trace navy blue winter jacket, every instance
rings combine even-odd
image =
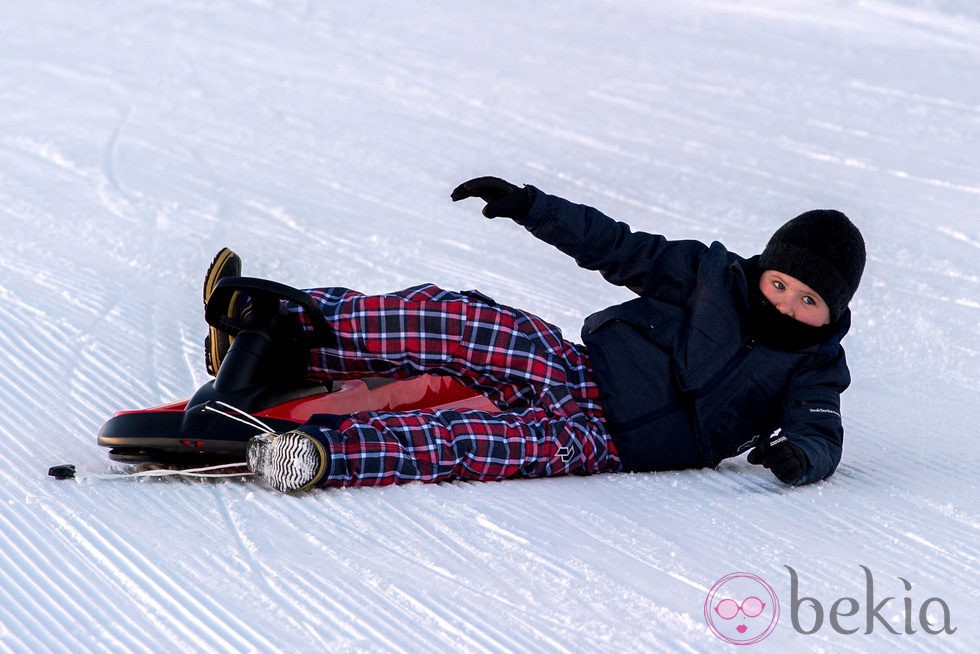
[[[636,471],[713,467],[723,459],[737,455],[756,436],[768,436],[778,427],[807,455],[808,469],[800,484],[830,477],[840,461],[843,435],[839,397],[851,381],[840,340],[850,325],[850,314],[845,310],[834,338],[798,351],[781,351],[758,343],[749,302],[749,278],[758,258],[743,259],[716,242],[709,246],[696,241],[670,241],[659,235],[636,232],[596,210],[532,189],[534,200],[527,216],[518,221],[535,236],[573,257],[582,268],[599,271],[609,282],[631,289],[639,297],[588,316],[581,333],[592,362],[609,428],[626,469]]]

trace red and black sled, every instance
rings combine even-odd
[[[373,379],[336,382],[330,385],[300,383],[279,372],[277,341],[282,319],[281,304],[283,300],[299,304],[314,321],[314,338],[307,346],[327,344],[332,333],[308,294],[275,282],[248,277],[232,277],[218,281],[205,312],[208,323],[235,337],[215,379],[201,386],[191,398],[152,408],[118,412],[104,424],[98,436],[98,444],[109,448],[109,458],[126,463],[156,462],[178,464],[198,464],[242,461],[249,438],[263,431],[282,432],[307,422],[318,414],[342,415],[360,411],[399,411],[468,408],[496,411],[494,404],[451,378],[427,375],[403,380]],[[251,300],[251,310],[244,319],[227,317],[224,310],[235,291],[247,294]]]

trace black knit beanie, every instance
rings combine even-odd
[[[836,322],[843,312],[857,289],[865,264],[866,256],[865,243],[857,227],[841,212],[834,210],[811,210],[792,219],[775,232],[761,255],[759,263],[762,270],[775,270],[799,279],[819,294],[828,305],[832,322]]]

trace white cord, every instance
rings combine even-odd
[[[267,433],[275,431],[271,427],[263,422],[253,415],[223,401],[217,401],[213,403],[226,408],[233,413],[222,411],[216,408],[211,404],[205,405],[204,410],[212,412],[232,420],[245,424],[254,428],[261,433]]]
[[[199,478],[217,478],[250,476],[254,474],[249,471],[230,473],[214,473],[210,471],[246,466],[246,462],[240,462],[185,469],[157,469],[134,472],[108,473],[75,473],[74,478],[84,479],[88,478],[109,480],[142,477],[152,477],[181,476]]]

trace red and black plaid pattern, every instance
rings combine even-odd
[[[310,291],[335,335],[336,344],[311,351],[310,375],[321,380],[381,376],[402,378],[425,373],[451,375],[491,399],[502,412],[460,411],[356,413],[337,424],[308,429],[324,440],[332,456],[331,470],[322,485],[369,485],[453,479],[489,480],[521,476],[543,476],[576,472],[591,473],[620,469],[619,459],[604,426],[604,419],[584,349],[563,339],[559,329],[530,314],[498,304],[476,292],[456,293],[427,285],[373,297],[338,287]],[[307,325],[301,309],[291,307]]]

